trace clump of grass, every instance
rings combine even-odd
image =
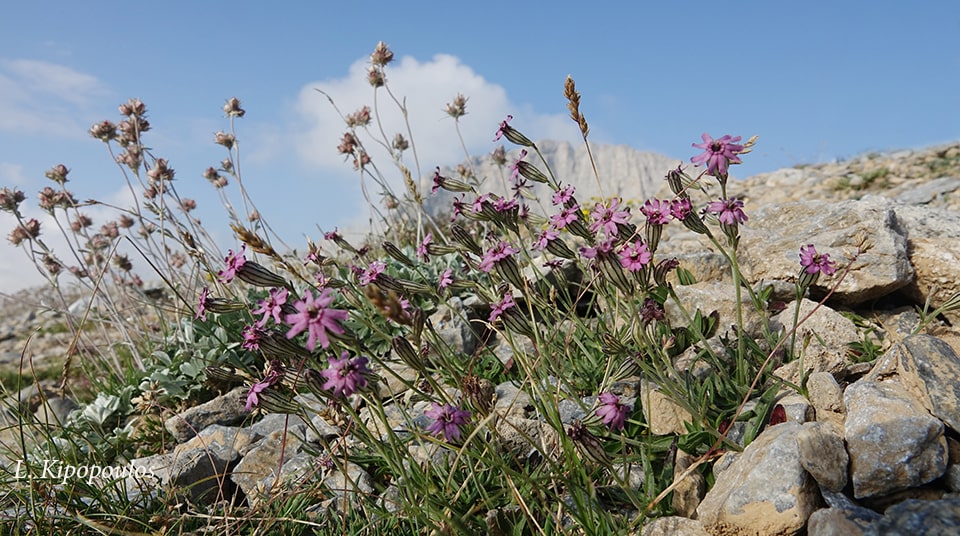
[[[698,456],[690,471],[707,472],[718,453],[747,444],[764,428],[775,395],[785,384],[772,374],[776,360],[803,359],[794,342],[801,297],[822,275],[834,276],[837,263],[808,244],[801,247],[793,327],[775,332],[766,321],[758,339],[746,332],[740,306],[734,329],[722,332],[712,311],[687,310],[677,297],[676,285],[692,283],[691,273],[658,251],[663,234],[681,226],[696,233],[729,261],[738,305],[754,306],[766,320],[768,295],[749,286],[739,270],[740,226],[748,224],[747,207],[728,187],[728,170],[750,152],[757,139],[703,136],[698,168],[664,170],[673,197],[632,203],[605,196],[582,206],[573,190],[547,166],[537,145],[505,118],[494,135],[524,149],[510,165],[502,147],[493,150],[510,193],[496,194],[468,167],[449,178],[436,171],[429,193],[413,178],[423,176],[412,132],[388,133],[378,128],[381,100],[408,113],[384,76],[394,53],[381,42],[372,54],[369,73],[374,105],[342,116],[347,127],[338,150],[352,161],[378,224],[363,243],[352,243],[334,228],[298,255],[275,234],[242,185],[235,122],[245,114],[237,98],[226,102],[229,129],[215,136],[227,157],[204,173],[224,205],[238,241],[225,255],[189,214],[196,203],[177,196],[170,164],[147,148],[142,137],[149,129],[145,106],[135,99],[120,106],[123,121],[97,123],[90,133],[105,142],[136,202],[96,232],[65,185],[68,169],[57,166],[50,174],[56,185],[41,202],[61,231],[72,234],[68,253],[47,248],[38,225],[21,216],[22,192],[0,189],[0,205],[19,219],[10,240],[22,245],[55,290],[67,272],[101,300],[67,324],[79,340],[89,322],[113,326],[116,344],[64,366],[81,370],[96,387],[96,397],[62,429],[38,438],[33,456],[109,464],[170,446],[159,424],[164,416],[216,394],[206,379],[246,382],[250,411],[319,415],[340,431],[337,437],[322,440],[321,468],[266,500],[210,507],[209,511],[178,516],[174,497],[134,501],[115,488],[70,487],[38,490],[39,483],[7,478],[13,507],[28,513],[22,528],[98,526],[113,530],[182,532],[204,528],[225,532],[342,533],[619,533],[636,530],[647,517],[669,513],[676,448]],[[654,383],[692,416],[687,432],[677,437],[653,435],[636,394],[641,381]],[[157,303],[143,298],[130,254],[122,253],[121,236],[128,237],[138,257],[165,281],[174,301]],[[522,422],[495,410],[494,386],[510,381],[529,397],[530,411]],[[449,309],[474,330],[478,344],[467,354],[430,318]],[[324,483],[323,477],[357,466],[371,476],[371,490],[345,494]],[[589,150],[589,130],[572,77],[563,86],[571,116]],[[457,195],[445,215],[425,210],[425,198],[441,189]],[[468,99],[458,94],[447,106],[457,137]],[[389,166],[374,162],[366,148],[375,143],[391,148]],[[704,378],[676,365],[683,353],[710,370]],[[670,322],[664,305],[671,301],[680,308],[683,322]],[[45,507],[59,504],[80,521],[67,521]],[[324,401],[322,411],[301,402],[305,393]],[[720,189],[718,198],[699,197],[705,183]],[[726,438],[736,424],[744,430],[741,443]],[[578,406],[580,418],[567,418],[561,406]],[[505,361],[493,352],[496,342],[510,349]],[[533,193],[535,184],[547,185],[548,198]],[[377,187],[384,206],[374,203],[369,187]],[[121,323],[134,310],[138,324]],[[388,378],[399,390],[385,391]]]

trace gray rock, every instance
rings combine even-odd
[[[436,312],[431,315],[428,320],[440,338],[440,342],[453,352],[461,352],[466,355],[472,355],[476,350],[480,340],[478,329],[471,324],[471,320],[474,316],[471,308],[466,307],[459,298],[454,297],[438,307]]]
[[[935,179],[899,193],[895,198],[898,202],[909,205],[919,205],[926,204],[944,194],[950,193],[960,188],[960,178],[952,177],[943,177],[938,179]]]
[[[710,536],[710,532],[705,529],[700,521],[677,516],[656,518],[644,526],[642,532],[643,536]]]
[[[826,372],[839,374],[849,362],[847,357],[848,343],[858,340],[859,334],[856,327],[852,321],[827,306],[818,306],[817,302],[804,299],[800,307],[800,319],[808,318],[800,324],[796,334],[796,341],[798,358],[778,368],[774,373],[779,377],[799,385],[801,381],[800,365],[805,373]],[[786,309],[774,318],[774,325],[780,326],[785,330],[792,329],[796,303],[792,301]]]
[[[788,422],[768,428],[750,444],[717,481],[715,485],[706,495],[697,510],[698,519],[709,532],[716,534],[793,534],[802,530],[809,516],[818,508],[820,498],[815,480],[802,468],[797,437],[802,425]]]
[[[869,509],[860,507],[846,508],[836,508],[832,507],[818,510],[811,515],[808,521],[807,528],[807,536],[860,536],[866,534],[873,524],[883,516]]]
[[[284,441],[283,431],[275,431],[252,446],[231,472],[230,478],[242,491],[251,504],[256,504],[274,495],[274,486],[286,487],[295,485],[312,476],[317,471],[316,457],[305,449],[305,444],[294,436],[288,435]]]
[[[902,291],[917,303],[930,302],[933,307],[938,307],[960,290],[960,218],[956,210],[947,210],[908,206],[896,208],[897,217],[905,231],[908,243],[909,258],[915,272],[915,278]],[[960,322],[960,312],[952,311],[944,314],[954,324]]]
[[[372,477],[367,472],[357,465],[348,462],[343,470],[337,469],[325,477],[322,481],[325,486],[339,497],[345,497],[352,502],[356,501],[358,494],[368,496],[374,492]]]
[[[862,200],[827,203],[820,201],[808,201],[765,206],[749,213],[749,224],[742,227],[741,256],[745,276],[752,282],[774,280],[795,281],[799,270],[799,248],[805,244],[815,244],[819,253],[828,253],[834,259],[842,261],[846,252],[855,252],[861,236],[869,237],[872,247],[860,256],[854,268],[844,279],[833,295],[833,299],[851,305],[884,296],[909,284],[914,274],[907,255],[906,238],[900,226],[892,203],[884,198],[867,197]],[[823,295],[831,282],[831,278],[821,278],[811,291]]]
[[[844,434],[850,458],[851,477],[856,498],[874,497],[924,484],[943,476],[947,465],[947,450],[943,423],[933,417],[902,387],[896,384],[859,380],[845,390],[844,401],[847,411]]]
[[[686,433],[685,423],[690,423],[693,419],[689,412],[679,405],[658,389],[656,385],[644,380],[641,384],[640,402],[644,417],[650,428],[650,432],[655,435],[681,435]]]
[[[168,419],[165,423],[166,429],[175,437],[178,442],[183,442],[195,436],[197,432],[213,424],[232,425],[240,422],[249,415],[245,409],[247,387],[238,387],[233,390],[203,404],[191,408]]]
[[[832,491],[840,492],[846,485],[848,480],[848,471],[849,457],[844,444],[842,430],[832,424],[824,423],[805,423],[797,435],[797,439],[800,451],[800,462],[804,469],[808,471],[820,485]]]
[[[813,372],[807,379],[808,398],[814,408],[817,421],[833,423],[842,427],[844,422],[846,410],[843,401],[843,393],[838,383],[833,375],[827,372]]]
[[[877,363],[866,379],[885,380],[895,376],[897,383],[901,385],[934,416],[938,418],[955,431],[960,431],[960,359],[951,347],[940,339],[927,335],[915,335],[907,338],[889,350]]]
[[[866,534],[881,536],[897,534],[910,535],[954,535],[960,533],[960,497],[940,500],[926,500],[908,499],[887,509],[881,519],[876,522]]]
[[[522,390],[511,382],[505,382],[496,386],[496,402],[494,406],[494,411],[503,416],[509,416],[526,417],[532,409],[532,400],[527,392]]]

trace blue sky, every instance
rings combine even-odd
[[[443,108],[459,91],[469,97],[467,114],[461,124],[469,152],[483,155],[496,147],[491,137],[503,115],[514,114],[513,125],[532,138],[576,139],[576,128],[567,118],[561,86],[568,73],[576,79],[594,142],[621,144],[689,160],[701,133],[761,136],[758,147],[735,172],[741,177],[789,166],[848,157],[868,151],[921,147],[960,139],[960,3],[952,1],[907,2],[632,2],[579,4],[554,2],[419,2],[406,4],[367,2],[166,2],[160,3],[36,1],[11,4],[0,21],[0,184],[25,190],[30,201],[47,182],[44,171],[61,162],[72,169],[70,186],[78,198],[121,199],[122,178],[101,144],[85,133],[95,121],[118,118],[117,105],[135,96],[147,103],[152,129],[146,141],[176,169],[179,193],[198,200],[202,220],[215,232],[226,228],[214,193],[200,173],[226,156],[212,141],[214,132],[228,128],[221,107],[232,95],[241,99],[248,115],[238,122],[245,182],[267,219],[294,245],[352,219],[363,208],[357,176],[335,151],[344,127],[317,87],[331,93],[345,114],[373,101],[363,75],[371,51],[380,39],[388,43],[398,57],[386,73],[393,92],[407,100],[424,174],[438,164],[455,164],[464,157]],[[0,293],[38,281],[23,254],[5,241],[0,245]],[[387,106],[386,128],[399,128],[398,119]],[[224,249],[234,246],[228,231],[222,231]],[[0,215],[3,236],[13,225]]]

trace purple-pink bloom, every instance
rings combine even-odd
[[[319,373],[327,380],[321,387],[326,390],[332,390],[334,396],[349,396],[368,385],[367,377],[369,370],[365,367],[369,360],[365,357],[358,357],[351,360],[345,350],[339,359],[328,357],[329,367]]]
[[[507,115],[505,120],[500,123],[500,127],[496,132],[495,137],[493,141],[499,141],[503,135],[505,130],[509,128],[509,122],[513,119],[513,115]]]
[[[432,232],[428,232],[423,239],[421,243],[417,246],[416,250],[416,254],[418,258],[424,261],[428,260],[429,256],[428,249],[429,244],[432,242]]]
[[[235,254],[232,250],[228,250],[228,256],[225,258],[226,266],[225,270],[218,271],[218,276],[221,282],[226,284],[232,282],[236,275],[236,273],[246,263],[245,254],[245,244],[242,246],[240,251]]]
[[[284,373],[282,364],[277,359],[270,362],[270,369],[265,378],[259,382],[255,383],[250,389],[248,393],[245,408],[247,412],[251,411],[252,407],[259,404],[259,393],[272,386],[280,382]]]
[[[342,235],[340,235],[336,227],[333,231],[325,232],[324,235],[325,240],[331,241],[335,241],[341,239],[342,239]]]
[[[465,194],[462,195],[453,199],[452,204],[452,214],[451,221],[455,220],[457,216],[462,214],[463,210],[466,205],[464,201]]]
[[[208,304],[210,300],[210,295],[208,287],[204,287],[200,295],[198,302],[198,306],[196,315],[194,319],[199,319],[206,322],[206,309]]]
[[[348,319],[348,311],[328,308],[335,298],[331,293],[330,289],[324,289],[318,298],[309,289],[303,299],[294,303],[294,307],[299,312],[286,315],[285,320],[291,327],[286,336],[289,340],[304,331],[309,332],[306,347],[311,352],[319,339],[322,348],[327,348],[329,344],[327,331],[341,335],[344,331],[339,322]]]
[[[817,252],[813,244],[809,244],[801,247],[800,252],[800,263],[806,273],[811,274],[822,273],[829,276],[836,272],[836,265],[835,261],[831,260],[829,254],[825,253],[821,254]]]
[[[542,251],[547,247],[550,242],[558,238],[559,234],[557,231],[547,228],[540,233],[537,238],[533,246],[533,249]]]
[[[549,224],[556,229],[560,230],[564,228],[569,224],[577,220],[578,218],[578,214],[579,206],[575,206],[573,207],[565,207],[561,212],[550,217]]]
[[[479,196],[475,200],[472,205],[472,209],[474,213],[481,213],[483,209],[483,204],[490,198],[490,194],[483,194]]]
[[[742,162],[737,155],[745,147],[736,143],[741,140],[741,136],[733,137],[727,135],[715,140],[705,132],[702,136],[703,144],[692,144],[693,147],[703,149],[703,153],[691,158],[691,162],[698,165],[707,162],[707,173],[714,176],[727,176],[729,164],[737,164]]]
[[[433,184],[431,190],[431,194],[436,193],[442,186],[443,182],[445,179],[441,176],[440,171],[440,167],[436,167],[435,173],[433,177]]]
[[[446,441],[459,441],[461,433],[461,427],[469,423],[471,416],[471,412],[449,404],[441,405],[434,402],[432,409],[425,411],[424,414],[435,421],[426,427],[426,431],[435,435],[442,435]]]
[[[692,211],[692,206],[690,200],[687,198],[678,198],[670,202],[670,213],[677,221],[683,221]]]
[[[256,322],[257,327],[264,327],[272,316],[277,324],[281,324],[281,314],[283,306],[286,302],[289,293],[287,289],[275,289],[271,290],[269,296],[265,299],[259,300],[258,304],[258,308],[251,311],[252,314],[262,314],[263,316],[260,320]]]
[[[664,225],[668,223],[671,215],[671,206],[667,201],[654,198],[646,201],[640,211],[646,216],[648,225]]]
[[[438,285],[439,289],[442,290],[450,286],[453,282],[452,274],[453,272],[451,268],[447,268],[441,273],[440,278]]]
[[[511,177],[513,181],[517,181],[520,173],[519,164],[528,154],[525,148],[520,152],[518,160],[517,158],[511,168]]]
[[[489,316],[488,321],[492,323],[507,310],[517,305],[513,299],[513,295],[508,293],[503,296],[501,301],[493,307]]]
[[[627,417],[632,409],[632,407],[624,404],[620,401],[620,397],[612,393],[601,393],[598,397],[601,404],[596,411],[596,415],[602,418],[602,422],[615,430],[622,430]]]
[[[729,225],[734,225],[738,223],[742,223],[748,220],[748,218],[742,209],[743,205],[743,201],[736,198],[728,198],[710,202],[706,208],[707,212],[717,214],[720,222]]]
[[[493,209],[499,213],[505,213],[513,209],[517,208],[519,204],[516,198],[505,198],[501,197],[496,200],[493,204]]]
[[[646,243],[641,240],[638,240],[622,249],[619,254],[622,267],[632,272],[639,271],[645,266],[649,264],[652,259],[652,255]]]
[[[613,250],[613,243],[611,240],[607,240],[598,244],[594,247],[581,247],[580,252],[583,257],[589,259],[603,258],[610,254]]]
[[[484,253],[483,257],[478,265],[478,269],[484,272],[488,273],[493,269],[494,264],[514,254],[519,253],[511,245],[503,241],[502,241]]]
[[[629,210],[618,210],[620,201],[620,198],[612,198],[607,205],[600,203],[596,203],[594,210],[590,216],[593,221],[590,226],[590,230],[595,233],[602,228],[608,235],[612,237],[617,235],[617,224],[626,224],[630,216]]]
[[[572,185],[568,185],[553,193],[552,198],[552,202],[554,206],[564,205],[573,198],[573,196],[575,189]]]
[[[368,268],[359,275],[359,283],[361,286],[365,286],[376,281],[380,274],[382,274],[387,265],[381,261],[374,261],[369,264]]]
[[[250,351],[255,351],[259,349],[259,343],[265,333],[263,329],[257,325],[248,325],[242,331],[243,340],[241,347]]]

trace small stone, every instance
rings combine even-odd
[[[804,424],[797,436],[800,453],[800,463],[821,485],[833,491],[839,492],[846,486],[848,479],[848,471],[849,457],[845,447],[842,431],[834,424],[814,422]]]
[[[248,389],[247,387],[238,387],[233,390],[203,404],[191,408],[168,419],[165,423],[166,429],[175,437],[178,442],[183,442],[195,436],[197,432],[211,425],[216,424],[229,426],[240,422],[250,414],[245,409],[245,400]]]

